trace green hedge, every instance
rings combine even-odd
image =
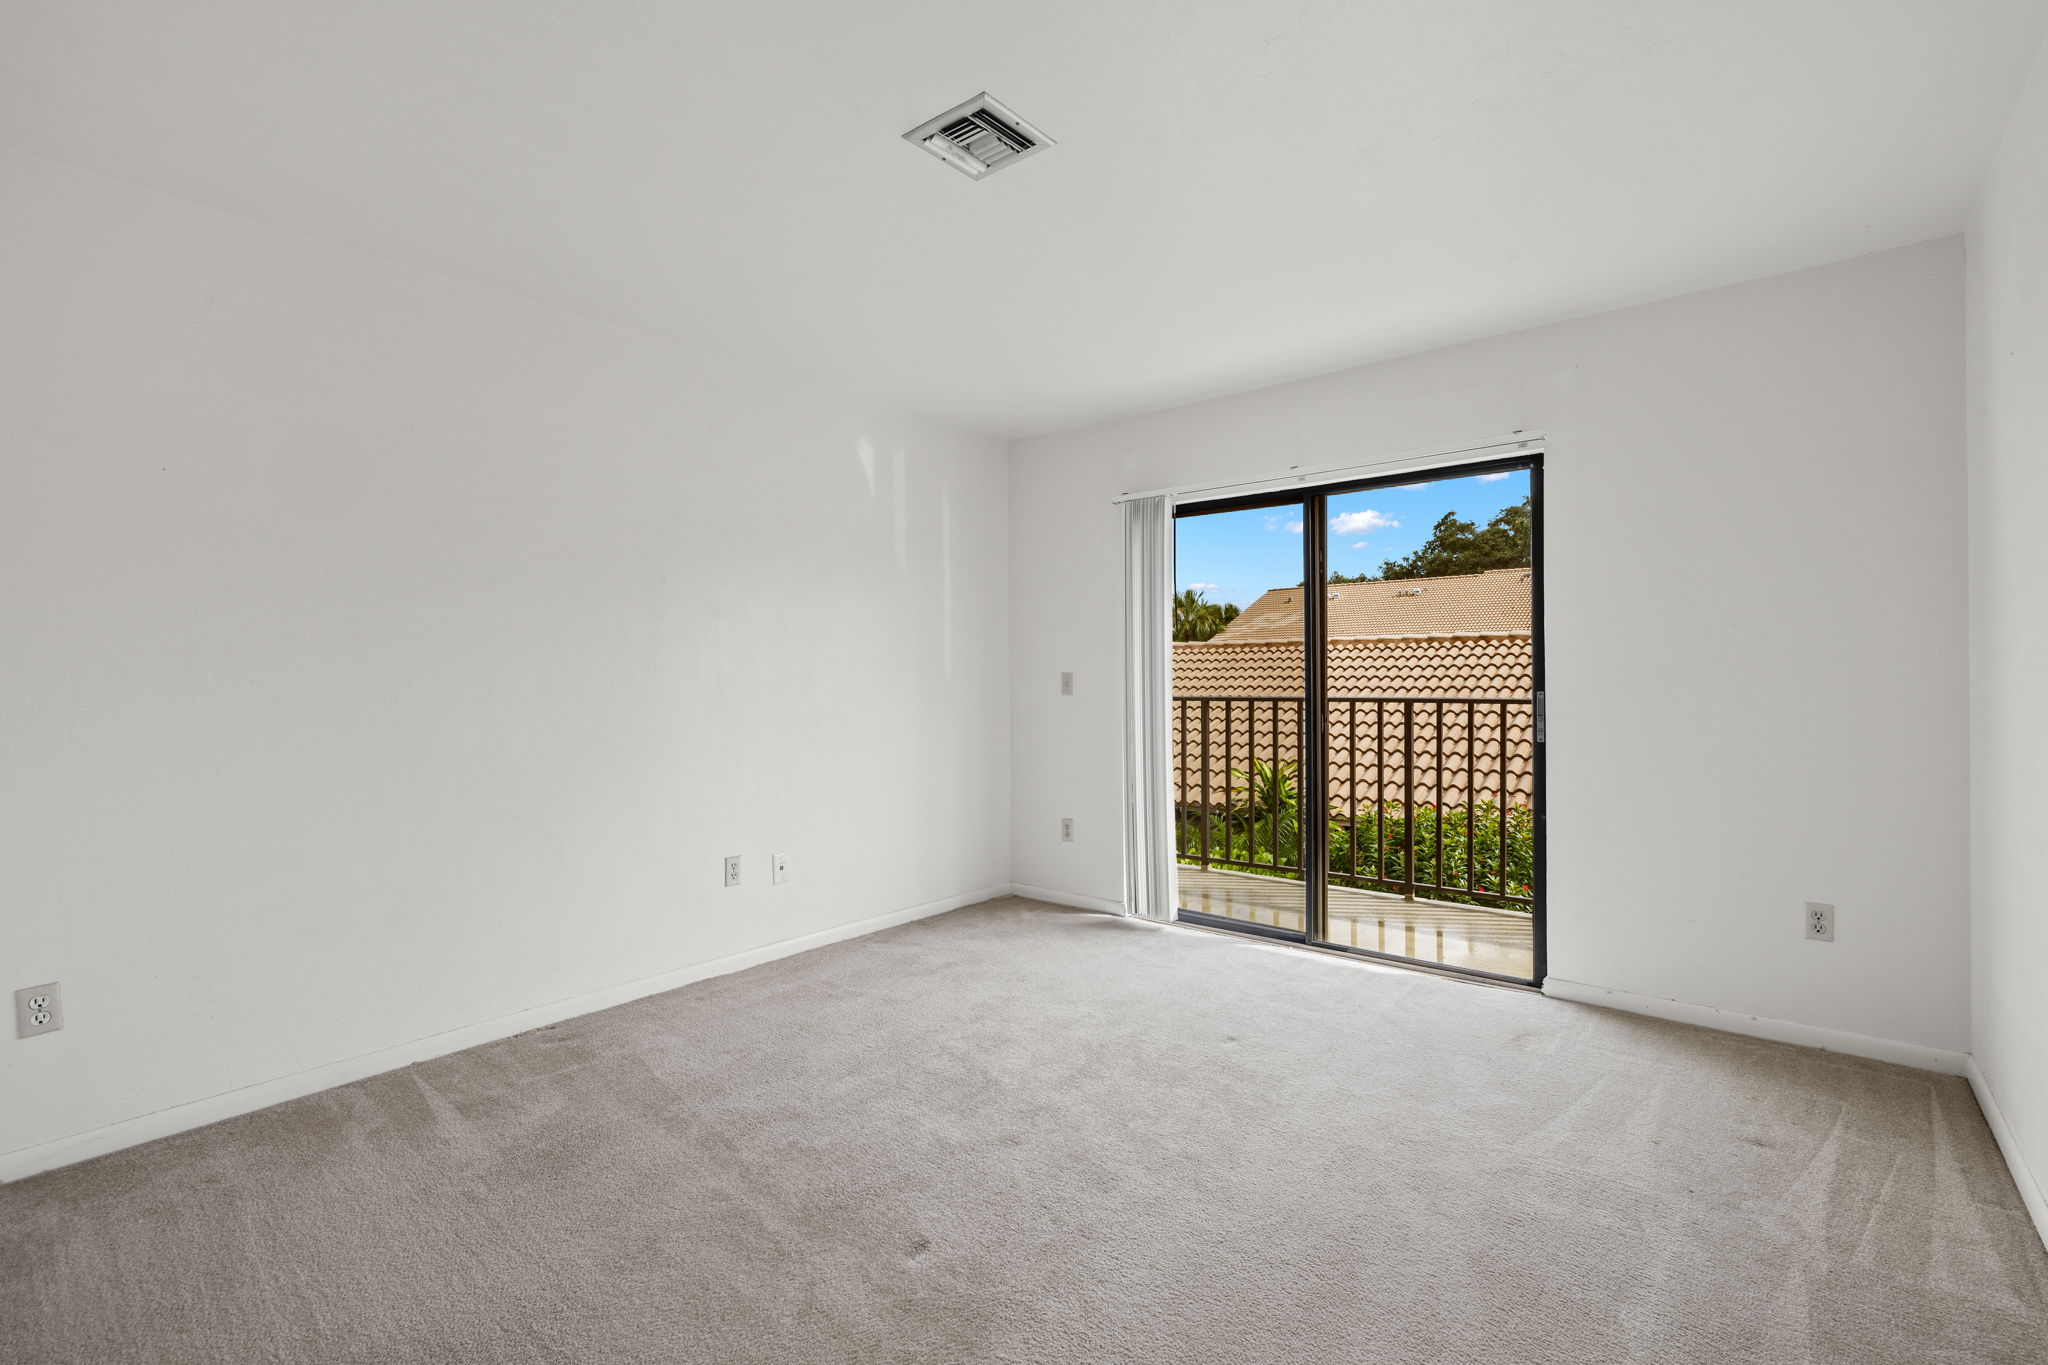
[[[1502,831],[1498,805],[1488,798],[1475,806],[1445,805],[1415,807],[1415,870],[1418,883],[1442,882],[1443,889],[1417,890],[1430,899],[1501,906],[1498,878]],[[1210,857],[1266,866],[1231,869],[1299,880],[1300,824],[1295,800],[1294,763],[1257,763],[1251,771],[1234,774],[1249,796],[1228,813],[1210,808]],[[1331,808],[1328,838],[1331,884],[1384,890],[1403,885],[1407,822],[1400,802],[1361,806],[1356,817],[1357,872],[1352,872],[1353,829],[1351,813],[1341,805]],[[1525,806],[1510,803],[1506,810],[1507,895],[1528,896],[1534,879],[1533,813]],[[1182,805],[1176,830],[1182,862],[1199,863],[1201,842],[1199,802]],[[1466,884],[1467,844],[1471,845],[1476,885]],[[1281,852],[1278,868],[1272,866],[1276,834]],[[1437,876],[1439,853],[1443,876]]]

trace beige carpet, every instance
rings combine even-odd
[[[2038,1362],[2048,1358],[2048,1264],[1966,1086],[1958,1080],[1270,947],[1010,900],[973,908],[693,986],[0,1189],[0,1357],[18,1363],[233,1362],[861,1362],[1320,1363],[1393,1362]]]

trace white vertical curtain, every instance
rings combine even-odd
[[[1170,497],[1156,496],[1124,501],[1125,857],[1125,913],[1164,922],[1174,919],[1176,903],[1175,860],[1171,834],[1172,805],[1170,735],[1171,601],[1173,594],[1172,506]]]

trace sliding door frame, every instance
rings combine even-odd
[[[1288,489],[1177,504],[1174,518],[1295,505],[1302,508],[1304,608],[1304,701],[1301,730],[1300,810],[1328,811],[1328,730],[1327,625],[1328,499],[1345,494],[1492,473],[1528,471],[1531,503],[1533,888],[1532,921],[1532,976],[1524,978],[1440,964],[1331,941],[1328,934],[1328,819],[1300,819],[1304,931],[1248,924],[1221,916],[1176,910],[1185,922],[1465,976],[1540,988],[1547,972],[1547,738],[1544,606],[1544,545],[1543,450],[1535,448],[1512,455]]]

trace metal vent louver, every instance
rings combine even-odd
[[[903,134],[905,140],[915,143],[975,180],[1016,163],[1052,144],[1052,140],[985,92]]]

